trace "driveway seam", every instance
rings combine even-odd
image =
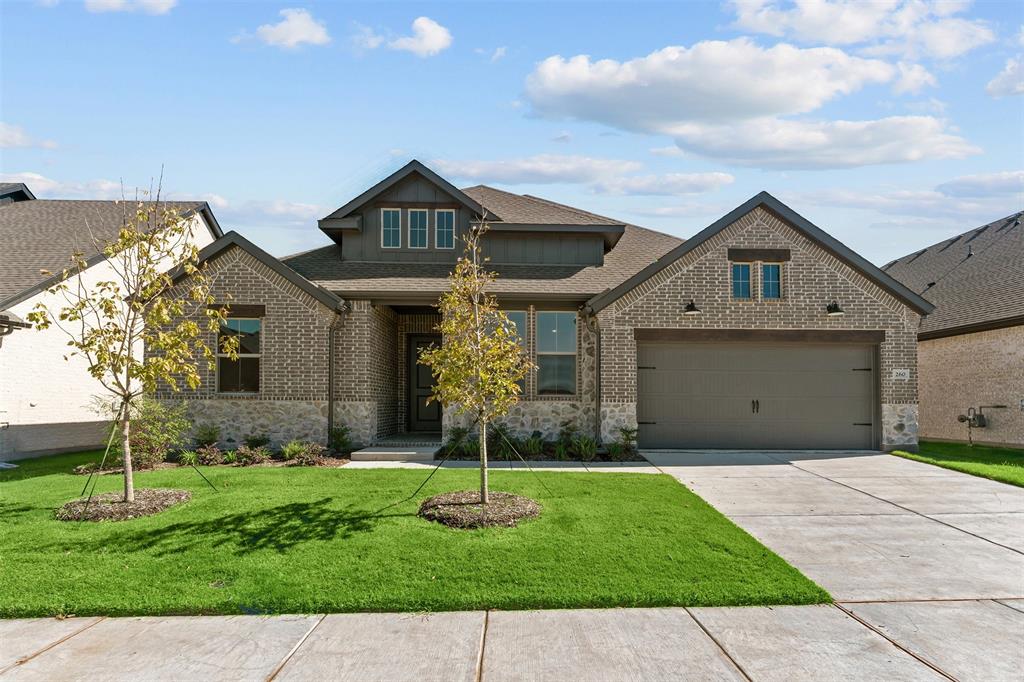
[[[767,457],[781,463],[786,463],[801,471],[809,473],[836,484],[868,496],[874,499],[904,510],[910,513],[935,522],[1007,550],[1024,556],[1024,552],[968,531],[899,504],[895,502],[875,495],[824,475],[798,466],[792,462],[783,462],[766,453]]]
[[[61,644],[107,619],[107,616],[100,616],[93,622],[84,626],[79,629],[60,638],[48,645],[24,657],[18,659],[12,664],[0,670],[0,675],[4,675],[11,670],[16,668],[34,659]]]
[[[834,606],[853,620],[883,638],[895,647],[941,675],[954,682],[958,682],[958,679],[946,672],[942,669],[890,637],[884,632],[867,621],[861,618],[848,609],[844,607],[839,603],[833,602]]]
[[[476,682],[482,682],[483,678],[483,671],[485,656],[486,641],[488,636],[489,616],[491,609],[484,610],[484,620],[482,630],[475,678]]]
[[[265,682],[272,682],[279,674],[298,650],[313,632],[326,618],[328,614],[325,613],[314,623],[285,656],[281,661],[267,677]]]
[[[746,680],[753,682],[753,678],[746,671],[724,646],[709,630],[687,606],[682,608],[693,620],[709,639],[716,645],[726,658],[730,661]]]

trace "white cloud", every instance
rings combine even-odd
[[[35,195],[41,198],[104,199],[122,199],[122,187],[120,182],[104,179],[99,179],[82,182],[66,182],[55,180],[35,172],[20,172],[16,173],[0,173],[0,182],[25,183]],[[136,192],[127,186],[124,190],[124,195],[133,198]]]
[[[509,184],[588,183],[600,181],[615,176],[640,170],[642,166],[637,162],[624,160],[604,159],[573,155],[540,154],[535,156],[515,159],[491,161],[469,160],[464,161],[438,160],[432,162],[432,166],[444,175],[448,175],[468,180]]]
[[[594,183],[591,188],[597,193],[624,195],[669,196],[702,193],[715,190],[732,183],[735,178],[730,174],[718,172],[709,172],[705,173],[671,173],[660,175],[631,176],[612,178]]]
[[[491,55],[490,60],[492,63],[498,61],[506,56],[507,52],[507,47],[503,46],[500,46],[495,49]]]
[[[324,45],[330,43],[331,39],[324,23],[313,18],[311,14],[305,9],[290,8],[281,10],[279,14],[284,18],[276,24],[265,24],[258,27],[255,35],[265,44],[288,49],[293,49],[303,44],[318,45]]]
[[[356,23],[355,25],[356,31],[350,38],[351,43],[357,48],[361,50],[372,50],[381,46],[386,38],[378,34],[371,27]]]
[[[655,156],[671,158],[676,158],[685,157],[686,153],[677,146],[671,145],[667,146],[648,149],[650,153]]]
[[[551,141],[559,143],[568,143],[572,141],[572,136],[568,131],[564,131],[551,138]]]
[[[673,46],[624,62],[607,59],[592,61],[589,56],[579,55],[567,59],[557,55],[543,60],[527,78],[526,91],[536,111],[545,116],[594,120],[630,130],[663,131],[680,122],[738,120],[766,116],[811,112],[838,96],[850,94],[870,84],[890,82],[896,75],[896,69],[884,61],[854,57],[834,48],[803,49],[782,43],[765,49],[744,38],[729,41],[704,41],[689,48]]]
[[[22,127],[16,125],[0,122],[0,148],[24,148],[37,147],[47,149],[54,149],[58,146],[56,142],[51,140],[38,140],[29,135]]]
[[[95,13],[114,12],[134,12],[138,11],[149,14],[156,15],[166,14],[177,5],[177,0],[85,0],[84,4],[87,11]]]
[[[388,47],[395,50],[408,51],[420,57],[427,57],[436,55],[449,47],[452,43],[452,36],[448,29],[428,17],[422,16],[414,20],[412,24],[413,35],[396,38],[388,43]]]
[[[961,176],[945,183],[939,185],[936,189],[946,195],[958,197],[987,197],[996,196],[1009,197],[1016,196],[1020,198],[1024,193],[1024,170],[1011,171]]]
[[[984,20],[970,20],[952,16],[965,10],[971,3],[946,0],[880,0],[869,2],[862,0],[801,0],[788,4],[775,0],[732,0],[731,5],[736,15],[736,27],[778,37],[787,37],[805,44],[817,44],[859,46],[869,54],[897,54],[907,56],[926,56],[939,59],[952,59],[995,40],[995,34]]]
[[[686,203],[666,206],[654,206],[635,210],[631,212],[637,215],[660,218],[702,216],[721,216],[734,207],[716,203]]]
[[[935,87],[937,83],[936,77],[919,64],[900,62],[897,65],[899,72],[899,76],[893,86],[893,91],[898,94],[911,93],[918,93],[925,87]]]
[[[986,92],[991,96],[996,98],[1024,94],[1024,58],[1020,55],[1007,60],[1002,71],[993,78],[986,86]]]
[[[928,159],[957,159],[980,153],[980,149],[948,131],[947,125],[938,119],[928,116],[899,116],[867,121],[796,121],[764,118],[731,125],[694,123],[678,125],[674,130],[676,142],[682,149],[741,165],[793,169],[854,167],[867,165],[910,162]]]

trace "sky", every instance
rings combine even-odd
[[[482,184],[540,196],[687,238],[764,189],[878,265],[1024,208],[1024,3],[905,0],[854,2],[747,0],[717,3],[435,3],[204,2],[185,0],[8,0],[0,3],[0,181],[26,182],[39,198],[117,198],[162,179],[165,197],[208,200],[224,229],[235,229],[279,257],[328,243],[315,222],[415,157],[459,186]]]

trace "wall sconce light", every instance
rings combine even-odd
[[[696,305],[693,299],[692,299],[685,305],[683,313],[685,315],[698,315],[702,312]]]
[[[826,305],[826,314],[831,317],[836,317],[843,316],[845,313],[838,303],[838,302],[834,300]]]

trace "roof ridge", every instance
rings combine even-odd
[[[523,197],[575,212],[581,216],[591,218],[599,218],[597,219],[612,221],[612,224],[627,224],[614,218],[594,213],[572,206],[534,195],[528,194],[522,194]]]
[[[944,238],[927,246],[905,254],[893,260],[891,264],[898,263],[911,256],[920,255],[942,245],[952,244],[952,241],[966,236],[972,233],[980,233],[985,231],[998,223],[1007,221],[1024,216],[1024,211],[1018,211],[1008,215],[969,229],[954,236]]]

